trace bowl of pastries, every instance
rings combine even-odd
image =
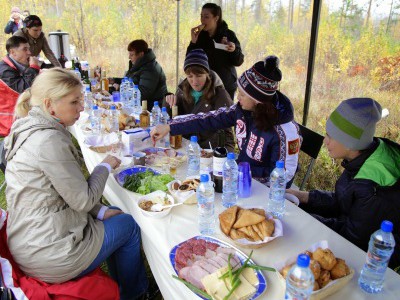
[[[264,246],[269,242],[278,237],[283,235],[283,229],[281,221],[273,218],[265,212],[265,210],[261,208],[244,208],[237,206],[233,206],[220,213],[219,218],[220,228],[224,235],[231,239],[236,244],[242,247],[247,248],[256,249]]]
[[[167,187],[172,196],[175,198],[178,203],[191,204],[197,204],[196,190],[199,184],[200,184],[200,180],[198,176],[192,176],[194,177],[189,177],[182,181],[177,180],[171,181],[171,182],[167,184]]]
[[[314,289],[310,299],[315,300],[323,299],[328,296],[331,295],[340,289],[351,280],[354,275],[355,271],[347,265],[345,260],[337,257],[333,254],[332,250],[328,248],[328,244],[325,240],[315,244],[303,253],[310,257],[310,268],[314,276]],[[293,265],[294,265],[297,258],[293,257],[283,263],[281,263],[276,266],[281,276],[281,280],[285,282],[287,274]]]

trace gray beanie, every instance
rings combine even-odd
[[[328,135],[349,149],[354,150],[362,150],[367,149],[372,142],[375,133],[376,123],[381,119],[382,109],[380,104],[371,98],[352,98],[342,101],[339,105],[332,113],[326,123],[326,131]]]

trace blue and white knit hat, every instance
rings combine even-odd
[[[242,74],[238,79],[238,86],[249,96],[258,101],[263,102],[266,96],[270,96],[275,94],[278,88],[279,82],[282,78],[282,74],[279,68],[279,58],[272,55],[267,57],[264,61],[259,61],[253,66]]]
[[[187,53],[184,63],[184,71],[189,67],[195,65],[205,68],[209,73],[210,70],[209,64],[208,62],[208,58],[204,50],[200,49],[194,49]]]
[[[382,109],[380,104],[376,101],[370,98],[352,98],[342,101],[339,105],[331,114],[326,124],[326,133],[332,138],[351,150],[362,150],[367,149],[372,142],[375,132],[377,122],[381,119]]]

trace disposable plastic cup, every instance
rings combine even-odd
[[[252,181],[251,175],[250,166],[248,162],[240,162],[238,165],[238,196],[241,198],[245,198],[250,197],[251,193],[251,179]]]
[[[113,102],[120,102],[120,92],[118,91],[114,91],[112,94]]]

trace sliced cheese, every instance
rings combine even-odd
[[[201,279],[201,282],[204,286],[208,294],[217,300],[223,300],[229,293],[231,286],[227,277],[225,280],[218,279],[224,274],[228,271],[228,266],[223,268],[219,269],[215,272],[206,276]],[[229,298],[231,300],[242,300],[247,299],[256,292],[256,288],[254,286],[258,284],[258,279],[253,269],[245,268],[239,276],[241,283],[235,290]]]
[[[207,293],[215,299],[217,300],[222,299],[229,293],[229,291],[224,281],[218,278],[221,276],[221,275],[228,271],[228,267],[223,267],[225,268],[218,269],[217,271],[202,278],[201,281],[206,290]]]
[[[255,271],[251,268],[246,268],[242,271],[241,276],[242,274],[251,285],[255,286],[259,284],[259,281]]]

